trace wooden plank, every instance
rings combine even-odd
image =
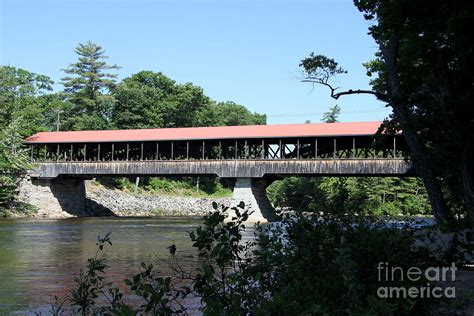
[[[314,152],[315,156],[314,156],[316,160],[318,156],[318,140],[316,137],[315,142],[315,154]]]
[[[396,156],[396,136],[394,136],[393,139],[393,158],[396,158],[397,154]]]
[[[353,136],[352,142],[353,140],[352,148],[353,146],[352,150],[353,148],[352,156],[356,156],[356,148],[355,139]]]
[[[297,153],[297,159],[301,158],[300,157],[300,141],[301,140],[297,139],[297,149],[296,147],[297,151],[296,149]]]
[[[279,143],[279,151],[280,159],[282,159],[284,154],[283,152],[282,141],[280,138]]]
[[[205,142],[203,139],[202,144],[202,160],[205,160]]]
[[[248,159],[248,142],[249,141],[245,140],[244,147],[244,159]]]

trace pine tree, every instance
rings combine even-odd
[[[68,76],[61,79],[65,92],[73,106],[70,112],[66,116],[63,125],[66,129],[103,129],[108,127],[108,123],[110,119],[110,112],[113,102],[113,100],[109,93],[115,86],[117,75],[106,71],[121,68],[116,65],[110,65],[105,62],[108,57],[102,47],[89,41],[88,42],[79,44],[74,50],[78,56],[78,61],[69,65],[67,69],[62,69],[65,73],[73,76]]]
[[[340,113],[341,109],[337,104],[333,107],[329,108],[329,111],[324,113],[323,116],[324,117],[320,120],[326,123],[333,123],[338,122],[338,117]]]

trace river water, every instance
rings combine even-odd
[[[22,315],[36,311],[45,312],[49,310],[49,304],[54,301],[54,294],[64,298],[68,295],[73,284],[74,273],[86,264],[87,258],[95,256],[97,236],[112,232],[113,247],[106,247],[105,253],[109,267],[106,279],[122,285],[124,279],[138,272],[141,262],[152,263],[159,268],[169,256],[168,246],[175,243],[179,254],[188,256],[195,254],[188,234],[201,224],[203,220],[186,218],[73,218],[55,220],[32,219],[0,220],[0,315],[13,313]]]

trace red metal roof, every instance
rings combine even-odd
[[[269,138],[311,137],[336,136],[355,136],[372,135],[376,133],[382,122],[355,122],[333,123],[290,124],[270,125],[227,126],[209,127],[169,128],[124,130],[77,131],[47,132],[41,132],[31,136],[26,139],[26,143],[30,144],[39,143],[66,143],[119,142],[189,140],[234,139]]]

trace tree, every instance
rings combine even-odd
[[[110,113],[113,106],[113,99],[108,94],[115,86],[115,79],[117,75],[106,71],[120,68],[119,66],[107,64],[104,60],[108,58],[101,46],[89,41],[85,43],[81,43],[74,50],[78,56],[78,61],[69,65],[67,69],[62,69],[65,73],[72,76],[68,76],[61,79],[69,101],[74,105],[71,110],[67,115],[64,125],[64,129],[72,129],[76,130],[89,129],[105,129],[109,127]]]
[[[465,196],[464,208],[474,216],[474,176],[471,163],[474,158],[473,142],[474,120],[473,110],[469,110],[473,100],[472,81],[473,62],[471,56],[473,49],[472,32],[467,31],[473,23],[473,4],[469,2],[457,3],[413,1],[388,1],[368,0],[366,1],[355,1],[355,5],[371,23],[369,32],[379,46],[376,59],[366,64],[368,74],[377,76],[371,83],[374,90],[353,90],[339,91],[332,86],[329,79],[345,72],[334,60],[321,55],[312,54],[300,63],[305,72],[305,81],[311,81],[328,87],[333,98],[354,94],[371,94],[392,108],[394,112],[384,125],[384,129],[402,130],[411,152],[413,162],[427,189],[434,216],[439,222],[452,220],[454,214],[448,209],[441,187],[441,183],[447,190],[458,191],[451,196]],[[457,187],[463,188],[460,192]]]
[[[14,201],[15,193],[20,176],[29,168],[27,151],[23,146],[23,138],[36,132],[47,130],[47,126],[44,125],[44,117],[43,112],[48,112],[47,104],[43,104],[38,100],[45,96],[48,91],[52,90],[53,83],[49,77],[32,73],[22,69],[3,65],[0,69],[0,208],[7,207]]]
[[[262,125],[266,124],[266,115],[253,112],[255,113],[250,112],[247,108],[232,101],[225,102],[212,102],[208,108],[201,113],[203,125],[206,126],[228,126],[251,125]]]
[[[53,82],[49,77],[32,73],[22,69],[3,65],[0,69],[0,129],[5,129],[12,121],[17,121],[18,132],[21,136],[25,137],[39,131],[47,129],[43,124],[43,110],[38,101],[38,97],[44,96],[46,92],[51,91]]]
[[[20,134],[21,126],[21,118],[16,118],[4,126],[0,131],[0,208],[7,207],[14,200],[15,192],[20,176],[30,167],[28,161],[28,151],[23,146],[23,138]]]
[[[119,84],[114,92],[116,103],[112,113],[112,119],[116,127],[121,129],[138,128],[181,127],[199,126],[199,117],[198,113],[208,106],[210,102],[209,98],[205,96],[202,89],[189,83],[182,85],[167,77],[160,72],[142,71],[125,79]]]
[[[336,105],[330,108],[329,111],[324,113],[321,121],[322,121],[326,123],[334,123],[339,121],[337,120],[340,113],[340,108],[336,103]]]
[[[116,127],[125,129],[134,128],[184,127],[199,126],[253,125],[266,123],[266,117],[257,113],[252,113],[244,107],[233,102],[223,102],[217,103],[206,96],[201,88],[190,83],[180,85],[160,72],[142,71],[123,80],[113,92],[116,102],[112,115],[112,120]]]

